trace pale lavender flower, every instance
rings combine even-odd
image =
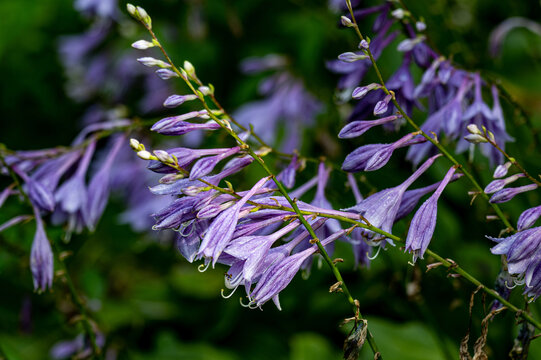
[[[521,214],[517,222],[517,230],[520,231],[524,230],[531,227],[541,216],[541,206],[537,206],[526,210]]]
[[[413,254],[413,259],[414,263],[418,258],[423,258],[425,252],[432,238],[436,224],[437,214],[437,202],[443,191],[450,181],[456,169],[453,165],[449,170],[434,193],[423,203],[414,216],[411,223],[406,240],[406,246],[405,250]]]
[[[391,232],[394,223],[404,194],[408,187],[423,173],[430,167],[437,157],[442,155],[437,155],[430,158],[422,165],[405,181],[396,187],[385,189],[374,194],[365,199],[355,206],[345,210],[355,212],[362,215],[374,226],[386,232]],[[394,245],[390,239],[383,239],[375,243],[372,238],[377,235],[370,231],[363,230],[367,237],[371,238],[369,244],[384,247],[388,242]]]
[[[2,224],[0,224],[0,232],[1,232],[13,226],[23,222],[27,222],[29,220],[33,218],[33,216],[29,215],[19,215],[7,221]]]
[[[109,197],[110,187],[110,178],[111,168],[118,153],[122,145],[125,145],[125,136],[118,136],[114,141],[112,148],[106,158],[100,170],[97,172],[89,183],[87,195],[88,195],[86,206],[82,208],[83,216],[87,226],[92,231],[93,231],[103,213]]]
[[[197,99],[197,95],[193,94],[190,94],[186,95],[172,95],[170,96],[164,101],[163,106],[169,108],[174,108],[181,105],[182,104],[187,101],[189,101]]]
[[[390,116],[374,120],[360,120],[351,122],[344,126],[338,135],[340,139],[357,137],[363,134],[371,128],[375,126],[391,123],[401,117],[399,114]]]
[[[515,282],[518,284],[525,284],[524,293],[536,299],[541,293],[541,227],[537,227],[518,232],[506,238],[495,238],[487,236],[490,239],[499,243],[491,249],[492,254],[502,255],[506,255],[508,272],[516,278]]]
[[[14,165],[12,168],[14,172],[22,178],[25,182],[26,191],[32,203],[39,207],[41,209],[45,211],[53,211],[55,206],[53,193],[39,182],[30,177],[22,171],[18,169],[18,167]]]
[[[219,162],[226,158],[239,152],[241,148],[237,146],[230,149],[229,150],[218,155],[203,158],[197,161],[193,166],[190,172],[189,179],[192,180],[202,177],[210,173]]]
[[[234,231],[237,224],[241,209],[248,200],[264,185],[268,178],[263,178],[255,184],[249,192],[244,196],[232,207],[221,213],[212,223],[209,227],[202,241],[198,254],[199,256],[203,256],[208,259],[211,259],[214,266],[222,252],[231,240]]]
[[[54,262],[52,249],[46,234],[39,210],[34,207],[34,214],[36,222],[36,231],[32,245],[30,257],[30,266],[33,278],[34,290],[41,292],[52,287],[53,279]]]
[[[504,21],[500,24],[491,32],[489,40],[489,48],[492,56],[495,57],[500,53],[501,47],[508,33],[517,28],[525,28],[541,37],[541,25],[538,23],[526,18],[520,17],[510,17]]]
[[[306,259],[313,255],[317,249],[315,245],[307,249],[276,262],[265,271],[259,280],[256,286],[250,294],[250,306],[260,307],[269,300],[273,300],[278,308],[280,309],[278,298],[278,294],[289,284]],[[322,246],[326,246],[345,234],[346,230],[342,230],[321,241]]]

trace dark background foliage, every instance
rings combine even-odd
[[[314,267],[307,281],[298,276],[281,295],[283,312],[268,303],[263,312],[240,307],[237,294],[227,301],[220,297],[225,267],[199,274],[195,265],[185,262],[166,238],[134,233],[128,226],[118,224],[118,214],[124,207],[121,200],[113,198],[95,233],[77,235],[61,247],[73,253],[67,260],[68,269],[107,339],[107,346],[122,359],[339,359],[347,328],[338,326],[352,311],[341,296],[327,292],[334,280],[326,266]],[[338,29],[338,16],[328,11],[325,1],[292,0],[288,1],[197,1],[149,0],[138,3],[152,15],[155,29],[175,60],[190,59],[204,81],[213,83],[224,106],[230,110],[258,97],[256,90],[260,77],[241,75],[238,65],[244,57],[278,52],[289,56],[291,69],[326,106],[316,128],[306,130],[302,154],[327,157],[339,165],[347,152],[379,135],[380,141],[390,135],[376,131],[352,141],[338,141],[336,135],[345,122],[333,102],[336,77],[325,69],[324,62],[357,46],[352,32]],[[90,103],[75,103],[65,95],[65,78],[57,53],[59,36],[84,32],[89,23],[75,11],[71,0],[42,1],[0,0],[0,95],[0,141],[12,149],[34,149],[68,144],[80,128],[80,118]],[[386,359],[441,359],[457,357],[459,343],[469,327],[468,304],[473,285],[459,279],[448,278],[443,268],[425,272],[427,261],[420,261],[413,267],[407,264],[412,259],[397,248],[382,252],[369,269],[352,271],[353,259],[345,243],[337,248],[348,286],[358,300]],[[430,40],[440,52],[465,69],[480,72],[487,78],[501,79],[504,86],[533,117],[530,125],[507,103],[503,102],[509,132],[516,140],[508,149],[533,173],[539,173],[538,146],[540,138],[534,130],[540,128],[541,39],[523,28],[513,31],[505,41],[502,55],[496,59],[489,57],[487,40],[492,29],[509,16],[522,16],[535,20],[541,16],[539,1],[445,0],[405,1],[412,12],[426,20]],[[53,343],[74,337],[82,330],[72,317],[76,312],[62,283],[56,282],[53,290],[41,295],[33,293],[28,261],[34,226],[32,222],[0,233],[0,348],[8,359],[45,359]],[[484,220],[488,206],[478,199],[470,206],[466,181],[449,186],[440,202],[437,228],[432,246],[435,251],[456,261],[489,286],[498,274],[500,259],[487,251],[492,244],[483,235],[497,235],[502,225]],[[513,314],[503,312],[489,325],[488,350],[490,358],[505,359],[517,332]],[[380,171],[363,175],[362,194],[396,184],[411,171],[410,165],[399,160],[401,155]],[[342,173],[333,172],[327,198],[338,208],[352,205]],[[533,192],[502,207],[514,223],[523,209],[539,204],[539,196]],[[205,31],[197,38],[187,31],[190,8],[201,5]],[[108,40],[120,47],[147,36],[137,26],[124,33],[118,32]],[[385,78],[391,75],[401,62],[391,46],[380,59]],[[472,338],[478,338],[485,305],[479,295],[473,310]],[[22,205],[10,200],[0,211],[0,223],[19,213]],[[490,180],[491,169],[481,160],[472,168],[486,185]],[[447,169],[440,163],[423,180],[426,184],[439,180]],[[530,359],[541,358],[541,345],[537,339],[531,349]],[[406,235],[408,218],[393,228],[396,235]],[[312,176],[316,169],[312,163],[298,178],[299,182]],[[55,241],[61,238],[61,229],[49,228],[49,237]],[[525,305],[519,289],[511,297],[516,304]],[[541,316],[539,304],[529,305],[536,318]],[[237,181],[253,182],[257,173]],[[372,355],[365,348],[361,357],[368,360]],[[425,115],[417,113],[419,123]]]

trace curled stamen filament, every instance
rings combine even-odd
[[[225,299],[227,299],[231,297],[235,292],[238,287],[238,284],[237,286],[233,288],[233,289],[229,295],[224,295],[225,291],[224,289],[221,289],[221,296]],[[242,298],[241,299],[242,301]],[[241,304],[242,306],[242,303]]]
[[[381,250],[381,246],[379,246],[377,252],[376,250],[376,254],[372,257],[370,255],[369,257],[367,252],[367,257],[367,258],[372,261],[372,260],[376,259],[379,254]]]
[[[206,264],[202,264],[198,266],[198,271],[202,273],[206,271],[209,267],[211,263],[210,261]]]

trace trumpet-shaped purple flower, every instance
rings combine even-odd
[[[437,212],[437,202],[443,191],[450,181],[456,169],[456,168],[452,166],[436,190],[421,206],[414,216],[409,229],[406,241],[406,251],[413,253],[413,261],[415,262],[419,257],[422,258],[432,238],[436,224]]]
[[[423,173],[427,170],[440,155],[436,155],[428,160],[422,165],[405,181],[401,184],[393,188],[389,188],[378,192],[365,199],[355,206],[345,210],[355,212],[362,215],[374,226],[386,232],[391,232],[397,214],[404,194],[408,187]],[[387,242],[394,244],[390,239],[381,239],[381,241],[373,242],[374,232],[363,230],[369,240],[370,245],[378,245],[384,248]]]
[[[110,178],[111,168],[118,153],[122,145],[125,144],[125,137],[119,135],[114,141],[114,143],[100,170],[96,173],[90,182],[88,188],[88,196],[86,206],[82,209],[86,224],[89,229],[93,231],[103,213],[109,197],[110,187]]]
[[[520,284],[525,283],[524,293],[529,296],[536,298],[541,294],[541,227],[537,227],[518,232],[506,238],[495,238],[486,236],[499,244],[490,249],[493,254],[506,255],[508,272],[516,278],[515,283]]]
[[[42,220],[38,209],[34,208],[34,214],[36,222],[36,231],[32,245],[30,257],[30,266],[33,278],[34,289],[40,292],[52,287],[54,264],[52,249],[46,234]]]
[[[234,147],[225,152],[221,153],[221,154],[201,159],[196,162],[191,169],[189,179],[194,180],[210,173],[219,162],[224,159],[239,152],[241,147]]]
[[[239,218],[240,210],[249,199],[264,185],[268,178],[263,178],[255,184],[253,188],[232,207],[222,212],[212,223],[209,227],[202,241],[198,254],[200,256],[211,259],[214,266],[222,252],[231,240],[233,234]]]
[[[250,294],[250,306],[260,307],[272,298],[279,310],[280,308],[278,298],[278,294],[289,284],[306,259],[313,255],[317,249],[315,245],[307,249],[276,262],[267,269],[262,275],[253,291]],[[322,246],[326,246],[345,234],[346,230],[342,230],[321,241]]]

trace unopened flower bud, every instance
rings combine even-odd
[[[196,75],[194,66],[188,61],[184,61],[184,65],[183,67],[184,69],[190,77],[195,77],[195,75]]]
[[[173,163],[174,161],[173,159],[166,151],[162,150],[156,150],[155,149],[154,154],[158,159],[160,161],[163,163]]]
[[[464,139],[469,142],[473,144],[485,143],[488,142],[486,138],[484,136],[476,134],[470,134],[466,136],[465,135]]]
[[[369,44],[366,40],[362,40],[359,45],[359,48],[362,49],[367,49],[369,48]]]
[[[370,91],[380,87],[380,85],[373,83],[366,86],[358,87],[353,90],[352,94],[352,98],[356,99],[360,99],[362,98]]]
[[[415,25],[416,25],[416,29],[420,32],[424,31],[425,29],[426,31],[426,25],[425,23],[421,21],[417,21]]]
[[[151,153],[145,150],[141,150],[143,151],[138,151],[137,154],[138,157],[144,160],[151,160],[153,157]]]
[[[404,9],[398,8],[400,9],[393,10],[391,13],[392,16],[397,19],[402,19],[406,15],[406,11]]]
[[[363,60],[368,58],[368,56],[363,54],[358,54],[351,52],[347,52],[340,54],[338,57],[339,60],[350,63],[353,62],[360,60]]]
[[[202,94],[206,96],[206,95],[210,95],[212,93],[210,88],[207,86],[200,86],[198,89]]]
[[[143,58],[138,58],[137,61],[144,65],[148,67],[152,67],[156,66],[162,68],[169,68],[172,66],[171,65],[161,60],[156,59],[151,57],[141,57]]]
[[[130,15],[132,15],[132,16],[137,18],[136,11],[136,7],[133,5],[129,3],[125,6],[127,6],[127,10]]]
[[[467,126],[467,129],[470,134],[479,135],[483,135],[483,134],[475,124],[471,124]]]
[[[163,106],[169,108],[173,108],[178,106],[184,103],[184,102],[193,100],[197,99],[197,95],[193,94],[188,94],[190,95],[172,95],[170,96],[164,101]]]
[[[131,140],[130,138],[130,145],[132,149],[137,151],[138,150],[140,149],[140,142],[137,140],[132,138]]]
[[[511,162],[507,162],[505,163],[497,166],[494,172],[493,177],[496,178],[500,178],[505,176],[506,174],[507,176],[508,171],[512,164]]]
[[[168,69],[158,69],[156,72],[157,75],[163,80],[167,80],[172,78],[179,77],[179,75],[173,71],[172,71]]]
[[[185,188],[184,188],[181,190],[184,195],[189,196],[194,196],[205,190],[205,188],[204,187],[194,186],[189,186]]]
[[[354,25],[354,23],[349,18],[345,16],[341,16],[341,22],[343,26],[348,27],[353,27]]]
[[[150,16],[148,14],[145,9],[139,6],[137,6],[136,9],[139,15],[141,21],[149,28],[151,28],[152,27],[151,20]]]
[[[178,180],[183,178],[184,177],[180,174],[168,174],[166,175],[165,175],[159,179],[159,183],[164,184],[170,184],[175,182]]]
[[[152,42],[151,42],[144,40],[139,40],[135,42],[131,44],[131,46],[136,49],[141,50],[145,50],[149,48],[153,47],[156,45]]]

